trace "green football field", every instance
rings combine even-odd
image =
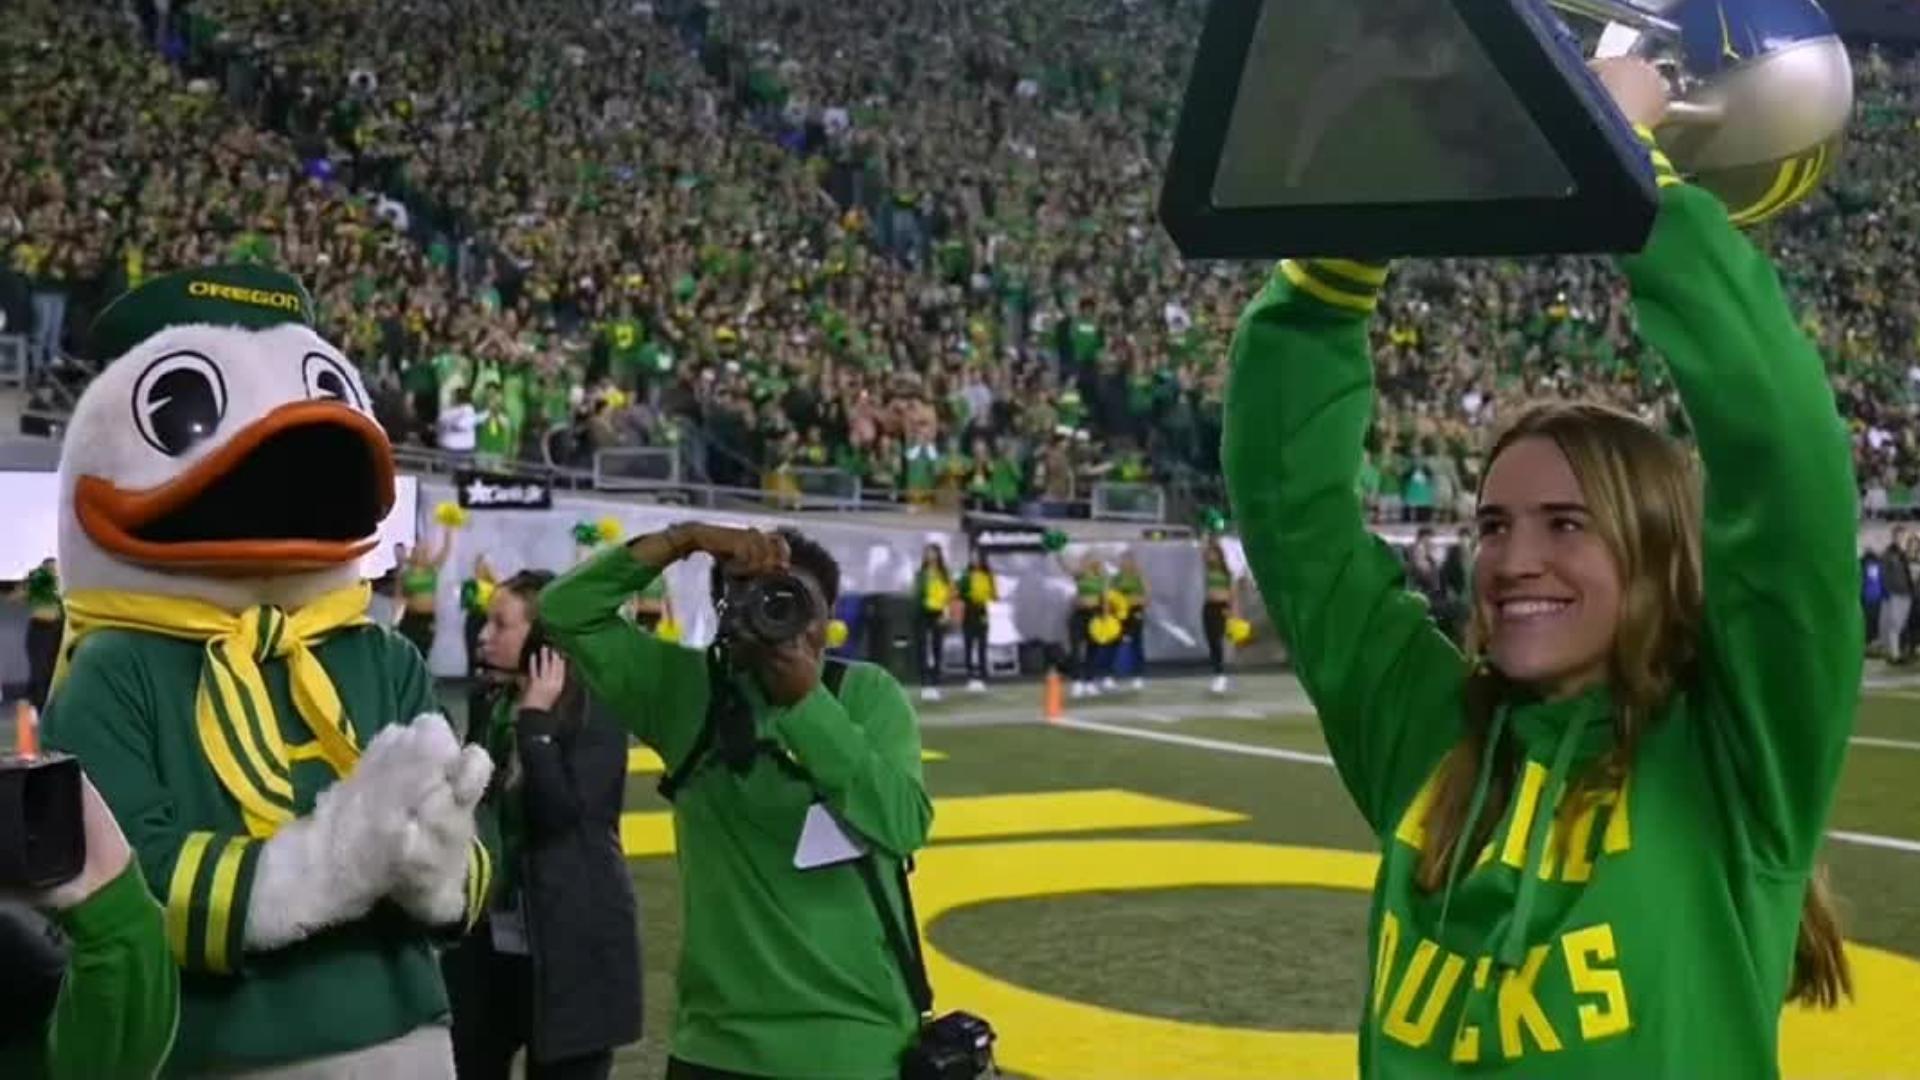
[[[1027,683],[922,707],[926,779],[937,808],[932,839],[914,879],[940,1008],[978,1011],[1000,1029],[1000,1063],[1014,1075],[1049,1080],[1188,1080],[1354,1076],[1354,1028],[1366,972],[1365,921],[1373,861],[1371,838],[1324,756],[1325,746],[1297,682],[1274,673],[1243,678],[1230,698],[1208,697],[1201,680],[1171,680],[1069,706],[1065,723],[1041,723],[1038,687]],[[1856,1003],[1835,1015],[1788,1011],[1782,1061],[1791,1077],[1920,1077],[1920,737],[1920,685],[1879,682],[1865,695],[1825,853],[1843,902],[1860,992]],[[641,903],[648,1003],[646,1041],[620,1053],[619,1077],[660,1076],[669,1032],[681,916],[666,807],[653,791],[658,761],[636,750],[624,834]]]

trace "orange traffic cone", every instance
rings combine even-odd
[[[1063,714],[1063,681],[1058,671],[1049,669],[1044,686],[1043,713],[1045,719],[1050,722],[1059,719]]]
[[[15,753],[22,757],[35,757],[38,753],[37,711],[30,702],[23,700],[17,703],[15,729]]]

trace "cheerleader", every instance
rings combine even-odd
[[[923,560],[915,580],[916,612],[916,639],[918,643],[922,701],[935,702],[941,699],[940,685],[944,645],[950,606],[954,597],[953,583],[940,546],[930,543],[923,551]]]
[[[968,689],[972,694],[986,690],[987,666],[988,618],[989,605],[999,599],[996,581],[988,565],[985,549],[975,548],[972,552],[962,589],[963,613],[962,623],[964,654],[969,679]]]
[[[1236,594],[1234,577],[1221,544],[1217,538],[1206,540],[1203,550],[1205,581],[1205,597],[1202,622],[1213,676],[1209,690],[1217,695],[1229,692],[1230,684],[1226,671],[1225,650],[1228,624],[1236,618],[1235,602]]]
[[[1070,697],[1079,698],[1098,694],[1099,687],[1095,680],[1102,659],[1101,648],[1093,640],[1093,623],[1103,612],[1108,584],[1105,566],[1097,555],[1089,553],[1076,565],[1059,556],[1059,565],[1074,581],[1074,599],[1068,627],[1069,639]]]
[[[419,544],[404,552],[403,561],[396,569],[397,603],[401,613],[398,623],[399,633],[416,646],[423,658],[430,657],[437,627],[437,592],[439,576],[451,549],[451,530],[443,530],[439,544],[430,550],[426,544]]]

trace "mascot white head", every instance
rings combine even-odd
[[[83,394],[66,431],[60,469],[62,512],[58,554],[65,588],[189,598],[237,613],[262,604],[293,610],[317,596],[352,585],[395,496],[391,449],[353,364],[314,330],[313,302],[296,278],[258,266],[231,266],[184,271],[148,282],[111,305],[92,326],[93,353],[109,363]]]

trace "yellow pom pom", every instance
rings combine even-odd
[[[475,581],[475,591],[476,601],[480,609],[484,610],[489,608],[496,589],[496,583],[483,579]]]
[[[1130,613],[1131,606],[1129,600],[1124,594],[1114,591],[1109,591],[1105,596],[1105,610],[1117,621],[1124,622]]]
[[[1252,626],[1246,619],[1236,617],[1228,620],[1225,625],[1225,635],[1232,644],[1238,646],[1247,642],[1252,637]]]
[[[677,643],[682,640],[683,632],[677,621],[671,618],[662,618],[654,630],[654,636],[659,640],[666,643]]]
[[[447,528],[462,528],[468,521],[468,512],[453,501],[443,501],[436,506],[434,512],[434,518],[437,523]]]
[[[600,519],[597,523],[597,531],[601,541],[607,543],[617,542],[622,536],[623,528],[621,522],[616,518],[609,516]]]
[[[844,621],[837,619],[828,621],[825,634],[827,646],[831,648],[840,648],[846,643],[849,637],[849,627]]]
[[[1089,625],[1089,635],[1094,643],[1100,645],[1108,645],[1118,640],[1123,632],[1121,622],[1110,615],[1103,614],[1093,618]]]

